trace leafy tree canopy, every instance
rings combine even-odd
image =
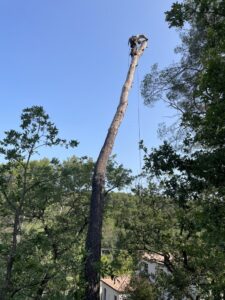
[[[142,142],[141,146],[145,153],[144,158],[144,170],[150,181],[150,188],[152,178],[157,185],[157,193],[151,188],[142,192],[137,211],[133,215],[132,222],[128,217],[121,221],[126,232],[125,236],[129,241],[128,246],[132,248],[143,248],[149,251],[160,253],[164,256],[164,263],[169,273],[159,273],[157,285],[159,290],[167,293],[173,299],[204,297],[204,299],[222,299],[225,287],[225,276],[224,235],[225,221],[224,217],[225,205],[224,173],[225,169],[225,129],[224,125],[225,115],[225,2],[218,0],[186,0],[181,3],[176,2],[166,14],[166,19],[170,27],[176,28],[180,31],[181,45],[175,49],[180,58],[178,62],[162,70],[158,69],[157,65],[153,66],[150,73],[146,75],[142,84],[142,93],[145,102],[148,106],[160,99],[165,101],[178,112],[179,116],[176,143],[165,141],[160,147],[149,152]]]

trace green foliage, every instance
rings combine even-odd
[[[225,47],[225,40],[224,36],[225,24],[225,19],[224,15],[225,8],[224,1],[196,1],[192,0],[181,3],[175,3],[170,11],[166,13],[168,21],[171,27],[177,26],[182,28],[185,22],[189,23],[188,29],[181,30],[181,38],[182,44],[175,50],[182,56],[179,62],[161,71],[157,70],[157,66],[154,65],[150,74],[147,74],[142,85],[142,94],[147,105],[159,99],[166,99],[170,106],[176,109],[180,114],[182,127],[187,130],[195,132],[194,142],[200,142],[204,147],[217,146],[222,145],[224,138],[224,128],[223,124],[224,116],[225,57],[224,59]]]
[[[80,158],[72,157],[63,162],[55,158],[50,161],[46,158],[38,161],[33,160],[41,147],[50,147],[59,145],[67,147],[72,146],[77,146],[77,141],[67,141],[58,137],[58,130],[41,107],[35,106],[24,110],[21,116],[21,131],[10,130],[6,132],[6,136],[0,143],[0,152],[4,157],[5,161],[0,166],[0,299],[7,299],[12,298],[19,299],[82,299],[85,286],[83,279],[83,263],[85,255],[84,248],[88,220],[90,196],[92,185],[92,179],[94,164],[92,159],[85,157]],[[116,188],[120,189],[131,181],[130,171],[125,169],[112,158],[107,169],[107,187],[106,194],[110,197],[110,191]]]
[[[166,15],[169,26],[179,28],[181,35],[181,45],[176,50],[180,55],[180,62],[160,71],[155,64],[150,73],[146,75],[142,85],[142,94],[147,106],[160,99],[164,100],[179,113],[181,137],[175,145],[166,141],[157,149],[152,149],[150,154],[142,142],[141,147],[145,151],[144,162],[144,170],[149,180],[154,180],[158,186],[158,193],[149,189],[149,196],[145,191],[141,195],[142,202],[139,207],[139,213],[134,213],[132,222],[128,216],[122,223],[125,229],[124,240],[129,238],[128,246],[134,249],[139,247],[152,252],[161,253],[164,257],[164,263],[169,273],[159,272],[156,282],[157,289],[167,294],[173,299],[180,299],[184,297],[194,299],[198,296],[207,299],[222,299],[225,287],[224,283],[225,274],[224,235],[225,221],[224,217],[225,205],[224,173],[225,167],[225,133],[224,129],[225,111],[225,56],[225,5],[224,1],[215,0],[211,1],[186,0],[181,3],[174,3]]]
[[[131,170],[129,169],[125,169],[123,165],[116,162],[115,159],[116,156],[115,155],[111,157],[110,158],[107,165],[106,184],[106,193],[107,193],[112,190],[116,189],[120,190],[126,186],[130,185],[132,181]]]
[[[46,293],[53,295],[59,292],[66,295],[68,291],[76,289],[81,266],[82,252],[82,247],[79,241],[83,239],[83,234],[87,220],[89,191],[81,192],[75,184],[69,190],[71,178],[66,174],[80,168],[81,162],[75,158],[61,165],[55,158],[51,162],[46,159],[37,162],[31,160],[41,147],[46,146],[50,147],[58,145],[67,146],[77,146],[77,141],[66,142],[68,141],[58,138],[58,130],[41,107],[34,106],[23,110],[21,117],[21,131],[9,130],[1,143],[1,153],[5,159],[5,163],[1,164],[0,185],[0,221],[1,225],[0,236],[1,253],[0,258],[1,267],[0,278],[0,293],[2,299],[13,297],[17,299],[24,299],[30,297],[39,297]],[[88,162],[82,162],[83,167],[92,170],[93,164]],[[79,174],[81,180],[83,174]],[[86,178],[84,183],[88,184]]]
[[[49,120],[49,116],[47,115],[42,107],[38,106],[33,106],[33,107],[24,109],[21,118],[21,122],[20,127],[23,131],[18,131],[12,130],[4,132],[6,136],[0,143],[1,147],[0,149],[0,153],[5,156],[6,161],[13,162],[22,162],[33,155],[38,153],[38,149],[41,147],[46,146],[52,147],[58,145],[77,147],[78,142],[74,140],[68,142],[64,139],[60,139],[58,136],[58,130],[54,124]]]
[[[140,277],[134,276],[133,277],[129,286],[129,287],[126,292],[128,296],[127,297],[126,299],[131,300],[150,300],[161,299],[158,295],[157,291],[154,285],[149,282],[148,278],[144,277]]]
[[[105,250],[105,254],[103,254],[102,261],[102,276],[117,276],[131,273],[134,267],[134,262],[133,258],[127,250],[127,247],[121,244],[119,238],[123,231],[123,230],[119,225],[120,219],[122,215],[125,215],[131,211],[134,207],[135,202],[134,199],[134,195],[120,192],[114,192],[107,195],[103,225],[102,238],[102,249]]]

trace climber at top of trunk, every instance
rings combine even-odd
[[[138,35],[129,37],[128,44],[129,44],[131,49],[130,54],[132,56],[137,55],[137,52],[140,46],[144,41],[148,41],[148,39],[145,35],[141,34]]]

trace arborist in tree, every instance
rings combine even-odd
[[[129,44],[131,49],[130,54],[132,56],[137,55],[137,51],[140,44],[144,41],[148,41],[148,39],[145,35],[141,34],[138,35],[129,37],[128,44]]]

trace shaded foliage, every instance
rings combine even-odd
[[[48,147],[60,145],[67,147],[72,146],[77,146],[77,141],[67,141],[58,137],[58,130],[41,107],[35,106],[24,110],[21,116],[21,131],[10,130],[6,132],[5,138],[0,142],[1,146],[0,150],[6,161],[0,165],[0,293],[0,299],[42,299],[83,299],[84,295],[85,283],[83,279],[83,269],[85,253],[84,248],[88,219],[91,188],[91,181],[93,173],[94,163],[92,159],[86,157],[78,158],[74,156],[61,163],[57,158],[51,159],[33,160],[41,147]],[[131,181],[130,171],[125,169],[112,158],[107,168],[107,197],[113,189],[120,189]]]
[[[158,100],[163,99],[179,113],[180,128],[183,132],[178,149],[166,140],[159,148],[148,151],[142,142],[141,147],[144,151],[144,170],[149,181],[154,180],[158,187],[157,194],[154,190],[142,191],[139,209],[133,216],[132,222],[127,218],[122,222],[125,229],[125,238],[129,240],[131,249],[140,247],[153,252],[160,252],[164,257],[164,264],[170,273],[159,272],[156,283],[157,287],[173,299],[180,299],[184,297],[195,299],[202,297],[206,299],[222,299],[225,287],[225,277],[224,270],[225,254],[224,250],[225,222],[224,216],[225,206],[224,174],[225,170],[225,133],[224,129],[225,111],[225,39],[224,35],[225,25],[225,5],[224,1],[215,0],[211,1],[186,0],[181,3],[174,3],[166,15],[169,26],[179,28],[181,37],[181,45],[176,50],[180,56],[180,61],[160,71],[155,64],[150,73],[146,75],[142,85],[142,94],[147,105],[151,105]]]

